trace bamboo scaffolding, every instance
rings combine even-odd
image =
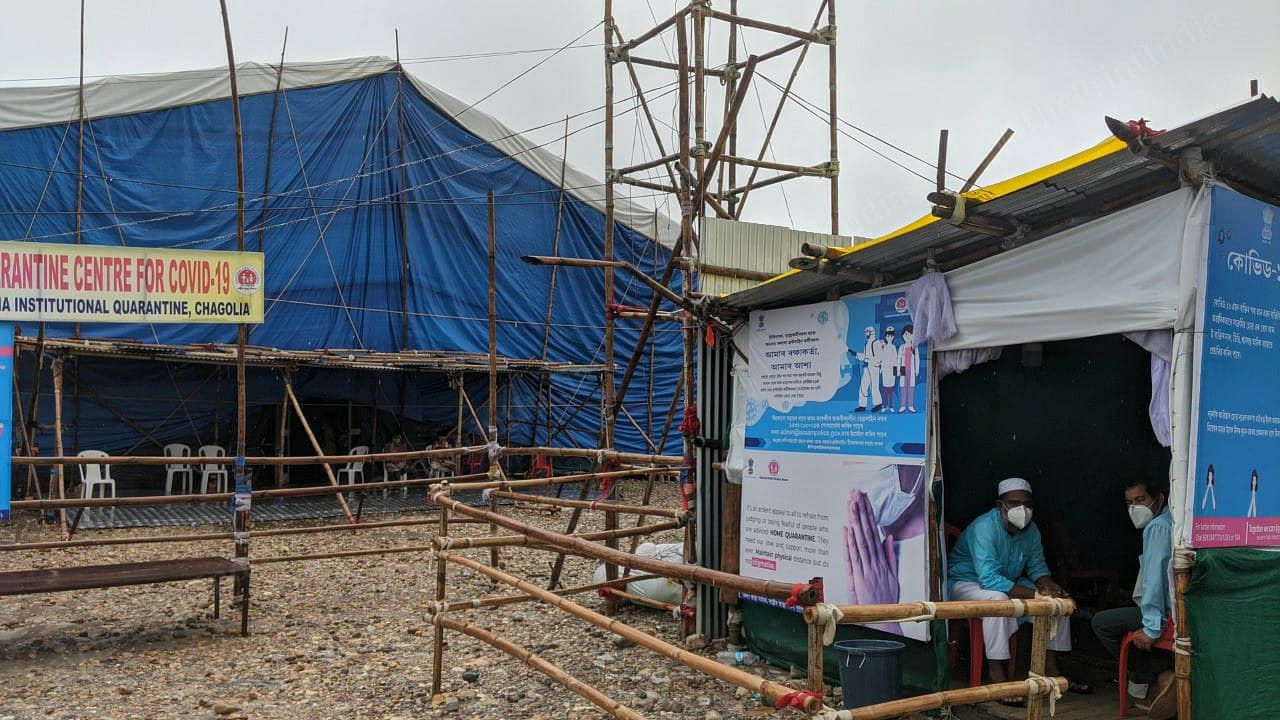
[[[493,192],[491,188],[487,193],[488,248],[488,271],[487,282],[489,365],[488,380],[488,428],[485,438],[491,443],[499,443],[498,432],[497,332],[496,286],[497,280],[496,257],[496,210]],[[499,461],[501,456],[491,450],[488,454],[490,478],[506,479]],[[490,562],[493,567],[500,567],[500,552],[497,546],[490,548]],[[496,498],[491,496],[489,502],[491,512],[496,510]],[[490,535],[496,534],[497,527],[490,523]]]
[[[431,693],[433,697],[440,694],[442,686],[442,666],[444,642],[443,631],[443,625],[435,622],[433,630],[432,674]],[[435,559],[436,567],[435,590],[435,600],[438,607],[445,600],[447,588],[447,563],[441,559],[437,553]],[[442,506],[439,518],[437,537],[449,537],[449,509]]]
[[[533,494],[494,490],[490,497],[510,499],[516,501],[560,507],[577,508],[607,512],[648,515],[671,518],[679,518],[681,514],[676,510],[620,504],[583,501],[550,497]]]
[[[759,693],[770,705],[793,692],[792,688],[773,682],[737,668],[723,665],[713,660],[682,649],[623,623],[590,610],[553,593],[501,571],[449,551],[437,553],[437,561],[443,563],[455,563],[503,584],[507,584],[571,615],[624,638],[688,667],[734,685]],[[815,712],[822,704],[818,698],[812,697],[806,700],[806,712]]]
[[[535,654],[530,650],[515,644],[491,632],[467,623],[455,620],[443,615],[435,615],[431,620],[438,628],[445,627],[475,638],[518,659],[573,692],[588,700],[609,715],[620,720],[645,720],[643,716],[602,693],[593,687],[578,680],[558,667]]]
[[[429,494],[431,501],[462,515],[481,520],[487,520],[513,531],[524,534],[566,552],[570,552],[603,561],[610,560],[625,569],[632,568],[690,582],[700,583],[716,587],[726,587],[745,593],[767,598],[784,599],[792,594],[791,584],[740,577],[695,565],[671,563],[610,549],[599,544],[551,531],[505,516],[470,507],[449,497],[445,491],[438,490]]]
[[[313,432],[300,403],[292,387],[290,375],[287,371],[283,376],[284,385],[286,392],[304,431],[316,452],[322,455],[324,451],[320,443]],[[341,492],[335,492],[334,495],[350,524],[356,522],[345,497]],[[322,462],[323,468],[330,485],[335,488],[341,488],[331,465]]]

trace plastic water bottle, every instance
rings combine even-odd
[[[750,651],[729,649],[717,653],[716,658],[721,664],[732,666],[746,666],[755,665],[760,662],[760,658]]]

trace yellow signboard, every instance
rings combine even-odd
[[[143,323],[262,323],[264,310],[263,253],[118,247],[112,246],[0,242],[0,321]]]

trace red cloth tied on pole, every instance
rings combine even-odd
[[[615,476],[610,476],[601,479],[601,488],[599,496],[591,502],[591,509],[595,509],[599,502],[609,497],[618,478]],[[599,472],[606,473],[616,471],[620,469],[619,463],[615,460],[610,459],[604,462]]]
[[[806,703],[809,698],[815,698],[821,701],[824,697],[824,692],[820,691],[801,690],[782,695],[775,703],[775,708],[794,708],[804,711]]]
[[[683,417],[678,429],[685,437],[695,437],[699,435],[701,430],[697,404],[685,406]]]

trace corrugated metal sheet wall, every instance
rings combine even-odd
[[[701,262],[710,265],[777,274],[788,270],[788,260],[799,255],[801,243],[808,243],[842,247],[850,246],[851,238],[797,230],[778,226],[734,221],[716,218],[704,218],[701,240]],[[721,276],[704,272],[700,275],[702,292],[713,295],[735,292],[757,285],[756,281]]]
[[[703,346],[700,353],[698,371],[698,399],[703,435],[710,439],[723,437],[727,443],[727,429],[731,419],[733,382],[732,373],[732,348],[727,341],[721,341],[714,347]],[[720,461],[722,453],[720,449],[700,448],[697,455],[698,486],[696,500],[697,535],[697,556],[701,565],[713,569],[720,569],[725,477],[722,471],[713,469],[713,463]],[[727,607],[720,602],[719,590],[700,584],[696,593],[697,631],[712,639],[727,636]]]

